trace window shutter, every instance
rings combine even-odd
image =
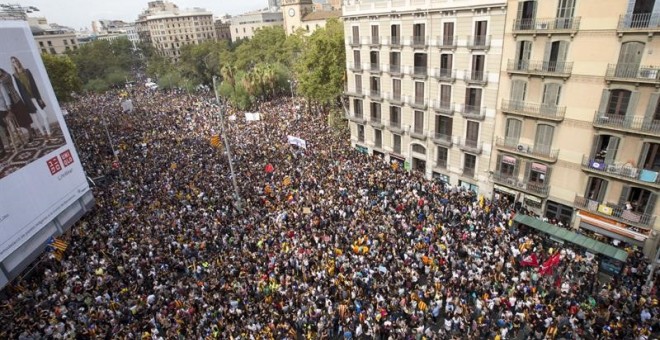
[[[547,166],[546,171],[545,177],[543,182],[545,187],[547,187],[549,186],[550,178],[552,170],[553,169],[549,166]]]
[[[644,164],[645,161],[649,151],[650,146],[649,143],[644,143],[642,148],[642,152],[640,154],[639,161],[638,159],[637,167],[641,169],[645,168],[646,164]]]
[[[630,98],[626,112],[626,118],[628,119],[632,119],[635,115],[635,110],[639,100],[639,92],[637,91],[632,91],[630,97]]]
[[[613,163],[618,149],[619,142],[619,138],[611,136],[606,151],[605,162],[609,164]]]
[[[594,160],[597,150],[598,142],[600,137],[601,136],[597,135],[595,136],[594,136],[590,153],[590,157],[589,160],[590,162]]]
[[[645,125],[650,124],[653,120],[654,114],[658,105],[658,100],[660,97],[660,93],[654,92],[656,93],[651,93],[649,101],[649,103],[646,110],[644,118],[644,123]]]
[[[566,41],[560,41],[559,43],[559,47],[557,59],[557,62],[562,63],[566,61],[568,46],[570,44]],[[563,65],[560,64],[559,67],[563,68]]]
[[[531,41],[523,41],[523,59],[526,63],[527,62],[529,61],[531,57],[531,53],[532,43]]]
[[[603,90],[599,107],[598,114],[599,115],[603,115],[605,114],[610,95],[610,90],[607,89],[603,89]]]
[[[526,162],[525,165],[524,181],[527,182],[530,176],[531,164],[530,162]]]
[[[649,215],[653,215],[656,202],[657,198],[657,194],[653,193],[650,193],[649,199],[648,199],[644,213]]]
[[[544,57],[543,61],[547,64],[550,60],[550,58],[552,47],[552,43],[553,42],[550,41],[546,42]]]
[[[624,206],[628,199],[630,191],[630,186],[624,185],[622,188],[621,193],[618,204],[618,206]]]
[[[605,195],[607,190],[608,182],[604,180],[601,180],[601,183],[600,190],[599,190],[597,198],[598,202],[603,202]]]
[[[519,173],[520,161],[517,157],[516,160],[514,167],[513,173],[513,177],[516,178],[517,178]]]
[[[502,156],[503,155],[499,155],[497,156],[496,171],[499,172],[501,168]]]

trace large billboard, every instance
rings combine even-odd
[[[0,21],[0,260],[5,274],[23,260],[18,253],[37,251],[42,245],[43,239],[62,231],[60,223],[52,222],[64,215],[79,216],[76,212],[81,206],[82,197],[91,195],[83,169],[40,56],[40,52],[26,22]],[[31,254],[21,254],[25,257]]]

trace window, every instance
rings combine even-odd
[[[617,89],[611,91],[607,105],[606,114],[608,116],[617,116],[624,117],[628,108],[631,96],[631,91],[625,90]]]
[[[421,145],[417,144],[413,144],[412,147],[412,151],[416,153],[424,154],[426,153],[426,149]]]
[[[382,130],[376,129],[374,131],[374,146],[378,148],[381,148],[382,146]]]
[[[445,46],[452,46],[455,44],[454,39],[454,23],[452,22],[447,22],[443,23],[443,28],[442,45]]]
[[[417,134],[423,134],[424,132],[424,113],[425,112],[416,110],[415,112],[414,110],[414,132]]]
[[[484,71],[485,67],[485,55],[474,55],[473,54],[472,59],[471,80],[483,80],[485,77]]]
[[[566,71],[565,64],[569,42],[565,41],[555,41],[553,42],[547,42],[546,46],[544,59],[543,70],[549,72],[557,72],[562,73]]]
[[[481,89],[477,88],[466,88],[465,105],[465,113],[480,113],[481,107]]]
[[[451,140],[452,132],[453,119],[450,117],[440,115],[436,115],[435,119],[436,131],[436,135],[442,139],[446,139]]]
[[[518,2],[517,15],[517,21],[516,29],[526,30],[534,28],[534,22],[536,7],[536,0],[529,0],[527,1],[522,1]]]
[[[358,141],[360,142],[364,142],[365,129],[364,125],[357,125],[358,133]]]
[[[474,121],[468,121],[467,123],[466,138],[466,145],[473,147],[476,147],[477,145],[478,140],[479,136],[479,123]]]
[[[598,202],[602,202],[605,196],[607,188],[608,182],[602,178],[594,177],[589,177],[589,178],[585,194],[585,198]]]
[[[561,223],[565,226],[569,226],[572,218],[573,210],[574,209],[569,206],[564,205],[559,203],[548,200],[546,205],[546,209],[545,216],[549,219],[554,219]]]
[[[626,210],[634,213],[643,214],[653,214],[657,198],[657,194],[645,189],[636,187],[623,186],[619,202],[619,206],[623,207]],[[640,216],[628,215],[630,220],[636,219],[639,221]]]
[[[426,76],[427,72],[427,54],[423,53],[415,53],[414,56],[414,73],[415,75]]]
[[[401,80],[399,79],[393,79],[392,82],[392,88],[393,94],[392,99],[395,100],[400,101],[401,99]]]
[[[559,103],[559,99],[561,92],[561,84],[555,83],[546,83],[543,88],[542,107],[543,112],[551,113],[555,113],[557,111],[557,107]]]
[[[474,36],[475,34],[474,41],[474,45],[477,46],[485,46],[487,42],[487,27],[488,22],[486,21],[476,21],[475,23]]]
[[[613,163],[617,153],[620,138],[608,135],[600,135],[595,137],[594,142],[592,149],[592,153],[591,158],[596,162],[609,164]]]
[[[380,107],[381,109],[380,103],[372,102],[370,104],[370,109],[371,121],[374,122],[380,123],[381,119],[381,112]]]
[[[396,134],[393,134],[393,152],[397,154],[401,154],[401,136]]]
[[[352,40],[353,44],[360,44],[359,26],[353,26],[352,29],[353,38]]]
[[[370,54],[370,58],[371,70],[379,70],[379,52],[377,51],[371,51]]]
[[[361,118],[363,117],[363,113],[362,100],[358,99],[354,99],[353,102],[354,111],[355,117]]]
[[[400,25],[396,24],[397,25],[391,25],[391,43],[394,45],[400,45],[400,36],[401,38],[400,31]]]
[[[421,45],[425,43],[425,24],[414,24],[413,27],[413,44],[416,45]]]
[[[371,25],[371,44],[379,44],[379,26],[377,25]]]
[[[660,172],[660,144],[656,143],[644,143],[642,151],[640,158],[639,167],[647,170],[656,172]]]
[[[451,85],[443,84],[444,85],[440,85],[440,107],[442,108],[449,109],[451,106]]]
[[[535,185],[544,186],[546,182],[547,178],[547,174],[549,170],[548,166],[544,164],[532,162],[527,164],[528,169],[527,182]]]
[[[354,67],[358,70],[361,69],[361,62],[360,51],[358,50],[353,50]]]
[[[445,168],[447,167],[448,155],[448,149],[443,147],[438,147],[437,150],[437,157],[436,161],[438,167]]]
[[[39,41],[39,45],[40,47],[44,47],[44,45],[43,41]]]
[[[370,80],[370,86],[371,94],[374,95],[379,96],[380,94],[380,78],[378,77],[371,77]]]
[[[395,127],[400,128],[401,122],[401,108],[396,106],[390,106],[390,125]]]
[[[356,74],[355,77],[355,89],[356,93],[361,94],[362,92],[362,76],[358,74]]]
[[[517,177],[517,159],[514,157],[506,155],[499,155],[498,160],[497,167],[500,175],[506,177]]]
[[[511,100],[511,105],[519,109],[522,109],[526,96],[527,82],[523,80],[517,79],[513,79],[511,87],[511,92],[510,96]]]
[[[575,0],[559,0],[558,5],[556,18],[557,22],[556,25],[558,29],[568,29],[572,27],[572,19],[574,15],[575,5]]]
[[[57,54],[56,50],[55,49],[51,47],[49,50],[50,54]]]
[[[397,73],[401,72],[400,71],[400,52],[390,52],[390,72]]]
[[[476,165],[476,156],[471,154],[464,154],[464,161],[463,174],[467,176],[473,177],[475,175]]]
[[[554,128],[553,126],[544,124],[538,124],[537,127],[535,141],[534,150],[543,153],[549,153],[551,148],[553,138]]]
[[[522,121],[517,119],[509,118],[506,120],[505,143],[508,145],[517,145],[521,133]]]
[[[424,105],[425,103],[425,99],[424,82],[415,82],[415,104]]]
[[[453,61],[453,55],[444,53],[445,54],[441,54],[440,59],[440,76],[443,77],[449,77],[452,75]]]

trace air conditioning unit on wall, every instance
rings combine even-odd
[[[527,152],[528,149],[526,145],[522,144],[518,144],[517,146],[517,150],[520,152],[524,153],[528,153]]]

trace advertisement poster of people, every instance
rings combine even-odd
[[[0,21],[0,259],[5,258],[9,253],[50,221],[89,189],[86,179],[38,50],[29,28],[26,22]]]

